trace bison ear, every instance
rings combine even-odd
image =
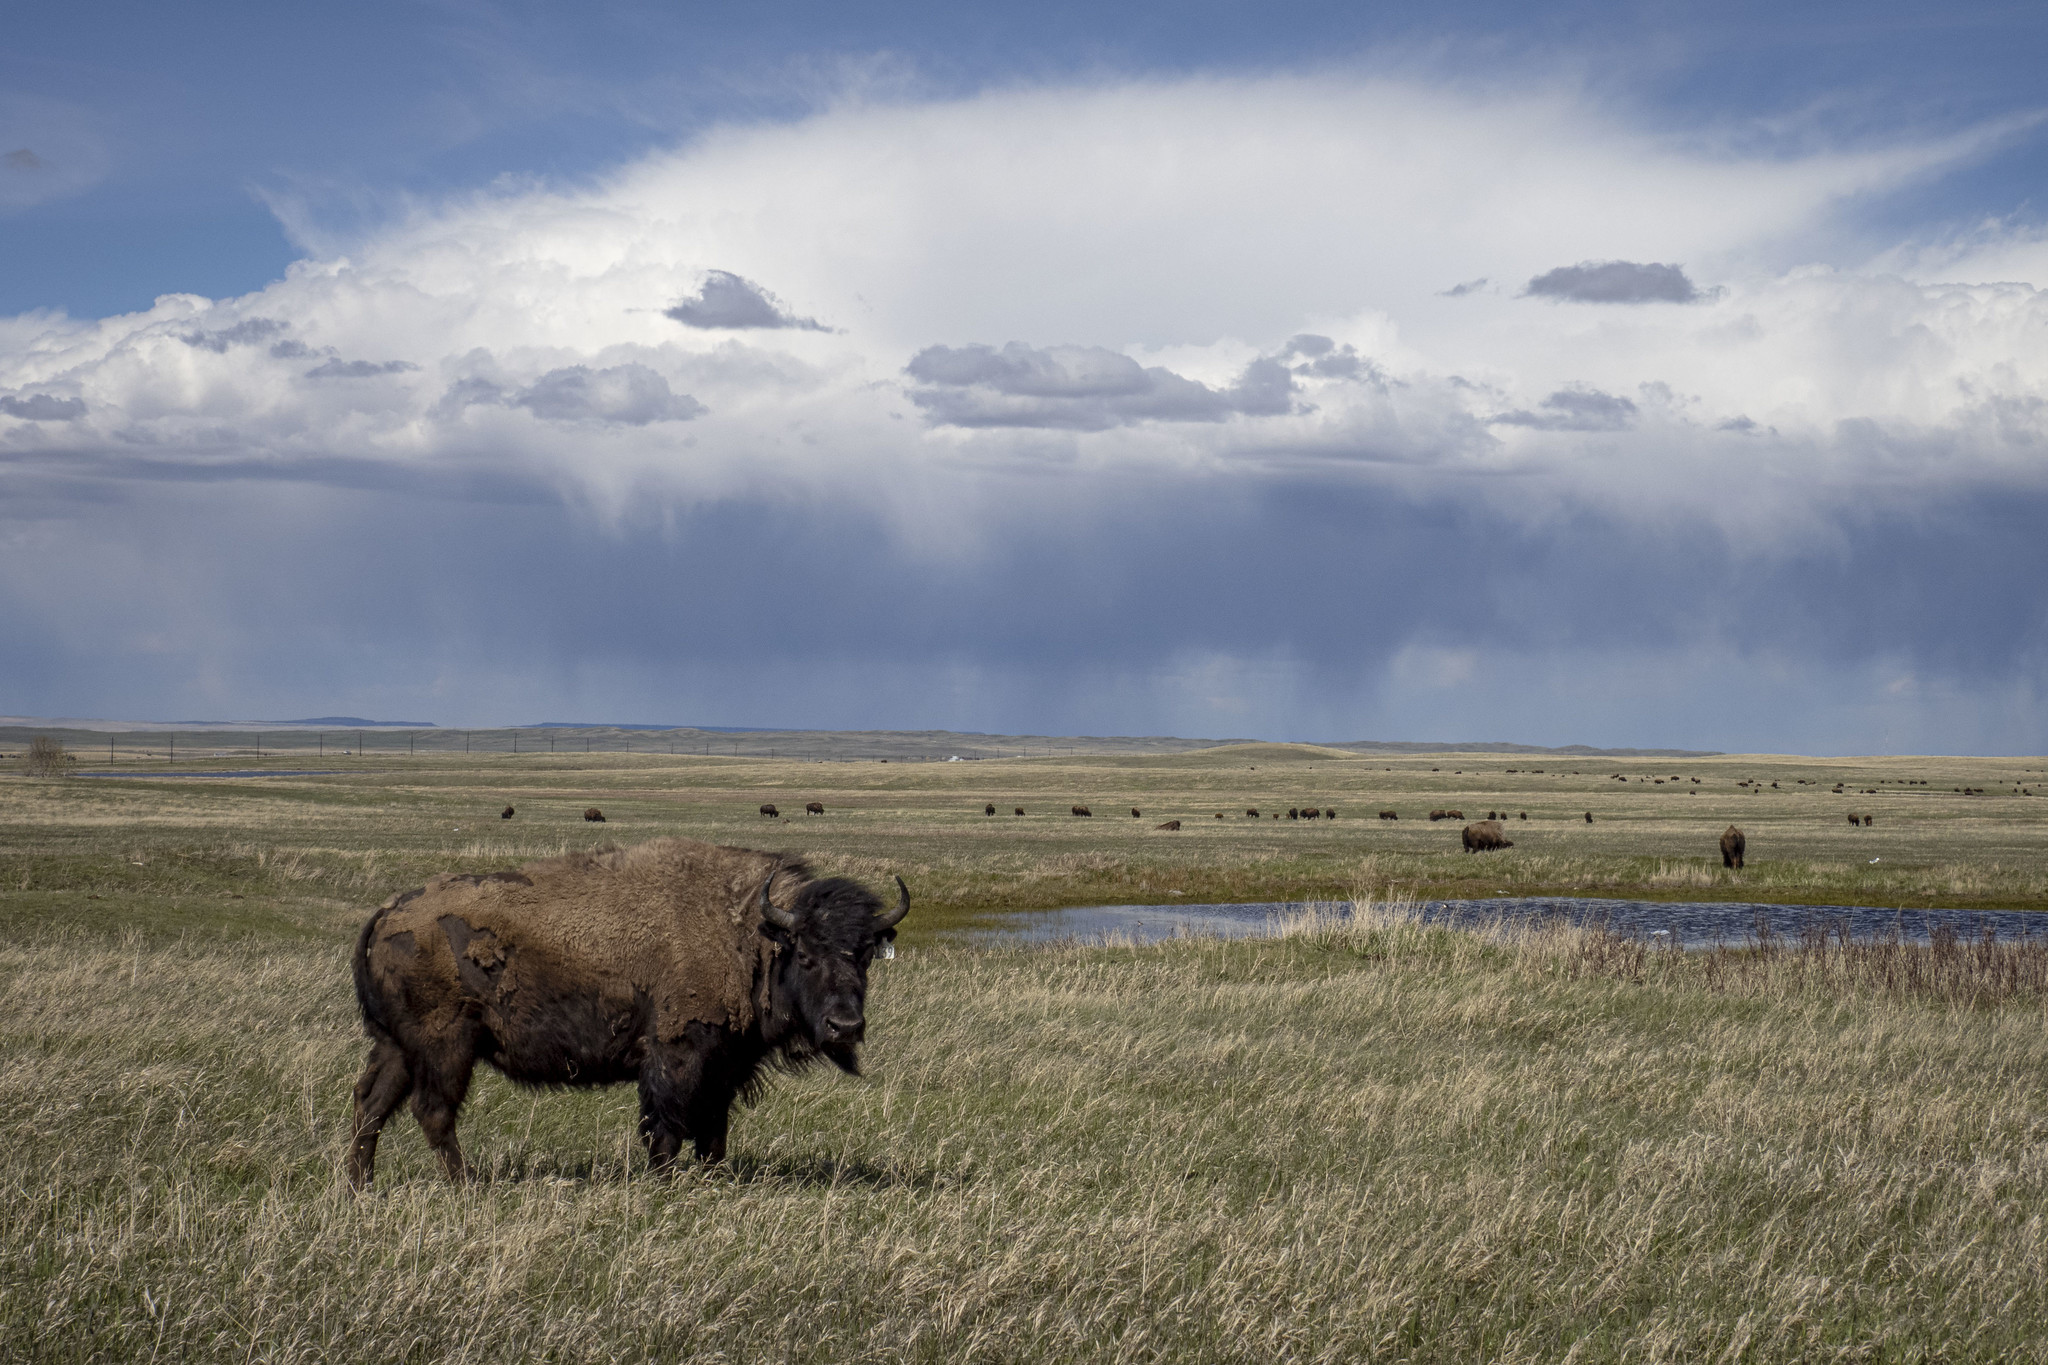
[[[774,905],[770,898],[770,891],[777,869],[772,870],[762,886],[760,896],[760,910],[765,923],[786,932],[793,932],[796,927],[796,919],[794,913]]]

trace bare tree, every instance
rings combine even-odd
[[[58,741],[46,735],[35,735],[22,759],[23,771],[32,776],[63,776],[69,773],[70,756]]]

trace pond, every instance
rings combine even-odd
[[[2048,932],[2048,915],[2014,911],[1922,910],[1849,906],[1802,906],[1739,902],[1693,903],[1562,897],[1500,897],[1481,900],[1439,900],[1414,903],[1422,921],[1471,928],[1494,922],[1531,923],[1558,920],[1577,926],[1605,925],[1611,931],[1689,948],[1752,944],[1764,925],[1772,935],[1796,938],[1811,925],[1832,930],[1845,925],[1852,939],[1867,940],[1897,935],[1904,942],[1928,943],[1935,929],[1944,925],[1966,939],[1978,939],[1988,927],[2002,941]],[[1341,921],[1352,913],[1349,902],[1086,906],[1047,911],[1010,912],[945,936],[954,940],[990,944],[1106,939],[1151,942],[1178,937],[1249,937],[1267,935],[1286,920],[1310,910]]]

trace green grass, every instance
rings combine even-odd
[[[1257,779],[1191,756],[1095,763],[827,766],[717,761],[429,761],[336,779],[197,784],[0,779],[0,1359],[746,1361],[2048,1359],[2048,951],[2026,945],[1672,955],[1592,934],[1462,934],[1383,914],[1269,941],[980,950],[914,937],[874,974],[867,1077],[781,1077],[735,1124],[728,1166],[656,1182],[641,1169],[632,1092],[532,1093],[485,1076],[462,1122],[478,1185],[450,1189],[407,1117],[385,1137],[375,1193],[352,1200],[339,1179],[351,1084],[365,1052],[347,979],[349,940],[371,905],[428,874],[671,831],[798,850],[874,880],[902,867],[919,899],[908,924],[962,923],[991,908],[1232,885],[1259,899],[1360,884],[1655,886],[1690,897],[1723,889],[1697,844],[1738,810],[1760,857],[1738,887],[1857,888],[1824,790],[1749,796],[1735,776],[1805,773],[1801,760],[1728,760],[1709,796],[1533,775],[1372,771],[1261,750]],[[2041,826],[2028,797],[1900,791],[1867,831],[1928,893],[2037,906]],[[1409,808],[1475,802],[1451,782],[1532,813],[1510,854],[1468,860]],[[1310,771],[1337,825],[1228,821],[1170,836],[1149,827],[1235,793],[1240,808],[1310,784]],[[979,816],[981,801],[1095,803],[1096,818]],[[1869,776],[1947,771],[1991,774],[1990,760],[1884,760]],[[769,823],[752,807],[818,795],[826,818]],[[1348,817],[1378,800],[1403,808],[1398,827]],[[1602,793],[1593,827],[1566,821]]]

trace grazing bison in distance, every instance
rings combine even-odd
[[[1076,805],[1071,808],[1072,815],[1078,817],[1092,817],[1092,811],[1084,806]]]
[[[773,804],[764,803],[759,808],[759,812],[762,816],[770,818],[779,818],[779,809]]]
[[[1290,808],[1287,812],[1287,818],[1291,820],[1298,820],[1300,817],[1300,812],[1298,808]]]
[[[1016,807],[1014,810],[1014,816],[1024,816],[1026,812],[1024,808],[1020,807]]]
[[[1861,826],[1862,818],[1858,813],[1850,812],[1847,817],[1848,823],[1853,827]]]
[[[601,810],[595,807],[589,807],[583,812],[583,819],[587,822],[605,822],[605,817]]]
[[[857,882],[813,879],[804,864],[773,854],[666,837],[623,850],[577,854],[483,875],[444,874],[386,901],[358,935],[352,975],[372,1054],[356,1086],[348,1180],[359,1189],[373,1178],[377,1141],[387,1119],[406,1098],[451,1181],[469,1174],[454,1128],[477,1061],[486,1062],[517,1083],[545,1087],[639,1083],[641,1137],[656,1171],[675,1161],[686,1138],[706,1162],[723,1159],[732,1102],[753,1098],[766,1065],[797,1069],[821,1057],[857,1075],[869,964],[910,908],[907,887],[892,910]]]
[[[1247,808],[1245,812],[1246,818],[1256,819],[1260,818],[1260,812],[1255,808]]]
[[[1324,818],[1332,820],[1337,819],[1337,812],[1333,809],[1329,808],[1325,808],[1324,813]]]
[[[1468,854],[1480,851],[1498,850],[1513,847],[1513,842],[1505,839],[1502,827],[1497,821],[1487,820],[1466,826],[1462,832],[1463,847]]]
[[[1594,818],[1591,812],[1589,811],[1584,814],[1585,823],[1590,824],[1594,824]]]
[[[1137,808],[1131,808],[1131,814],[1133,818],[1141,818],[1141,811]]]
[[[514,817],[516,812],[514,806],[508,805],[501,811],[500,820],[508,820]]]
[[[1319,808],[1313,806],[1301,808],[1301,817],[1304,819],[1315,819],[1319,818],[1321,813]]]
[[[1871,826],[1875,817],[1867,813],[1862,816],[1862,825],[1866,827]]]
[[[816,815],[822,815],[826,812],[823,804],[815,801],[806,804],[805,809],[807,814]]]
[[[1742,831],[1731,824],[1722,834],[1719,842],[1724,868],[1740,870],[1744,867],[1745,837]]]
[[[1155,827],[1157,830],[1168,831],[1179,831],[1182,827],[1182,821],[1175,819],[1163,823]]]
[[[988,817],[993,817],[996,813],[996,806],[992,803],[985,804],[984,815]]]
[[[1396,810],[1387,809],[1379,812],[1377,817],[1381,820],[1390,821],[1399,819]]]

